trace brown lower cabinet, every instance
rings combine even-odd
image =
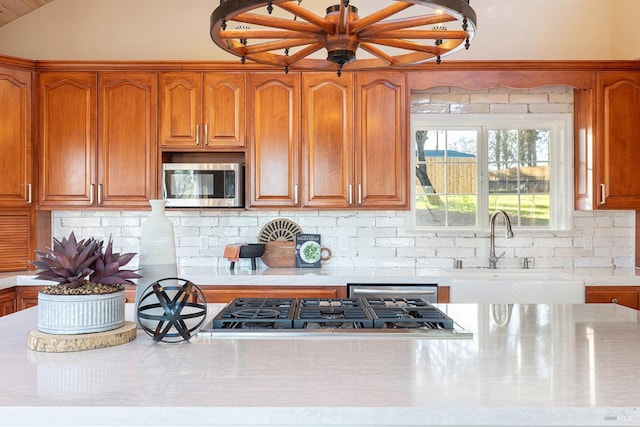
[[[626,306],[637,310],[640,309],[640,286],[586,286],[586,303],[614,303]]]
[[[44,286],[17,286],[10,289],[14,295],[15,311],[23,310],[38,305],[38,293]],[[128,303],[132,303],[135,301],[136,289],[135,285],[125,285],[125,301]],[[4,295],[0,293],[0,301],[3,301],[2,296]]]
[[[273,286],[255,285],[199,285],[207,303],[227,303],[236,298],[265,298],[270,297],[279,298],[347,298],[347,287],[343,285],[311,286],[291,286],[277,285]],[[38,305],[38,293],[42,286],[19,286],[0,291],[0,316],[29,308]],[[127,303],[134,303],[136,294],[136,287],[128,284],[125,288],[125,299]],[[449,303],[449,287],[439,287],[438,303]]]
[[[6,289],[0,291],[0,317],[10,314],[16,311],[16,292],[12,289]]]
[[[254,285],[248,286],[226,285],[203,285],[199,287],[203,293],[207,303],[227,303],[236,298],[263,298],[267,297],[282,298],[346,298],[347,289],[345,285],[327,286],[272,286]]]

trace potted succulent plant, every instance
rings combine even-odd
[[[41,332],[55,334],[74,334],[103,332],[121,327],[124,323],[125,294],[123,284],[132,283],[130,279],[143,277],[133,271],[121,269],[137,254],[133,253],[120,254],[113,253],[112,238],[103,249],[103,241],[90,238],[77,241],[73,231],[68,238],[53,239],[53,247],[43,251],[35,251],[38,259],[30,263],[39,269],[36,279],[55,281],[59,284],[45,287],[38,293],[38,328]]]

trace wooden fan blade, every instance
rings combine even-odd
[[[281,18],[250,13],[246,13],[235,16],[232,20],[235,21],[249,24],[260,25],[265,27],[269,27],[303,32],[316,33],[320,33],[323,31],[316,26],[306,22],[290,20]]]
[[[246,47],[245,51],[245,55],[252,55],[257,53],[266,52],[277,50],[282,50],[288,48],[310,44],[310,40],[306,39],[287,39],[285,40],[281,40],[275,41],[256,44]]]
[[[288,57],[289,59],[288,64],[290,65],[310,55],[323,48],[324,46],[322,43],[310,44],[307,48],[306,48]]]
[[[335,31],[335,27],[332,23],[317,15],[299,6],[293,2],[285,2],[281,3],[274,3],[274,5],[301,18],[310,23],[320,28],[327,33],[332,33]]]
[[[403,49],[430,53],[434,55],[441,55],[447,52],[447,51],[438,46],[430,46],[408,41],[395,39],[368,39],[367,42],[371,43]]]
[[[450,15],[442,14],[438,14],[434,15],[429,15],[405,18],[376,23],[371,25],[357,34],[361,36],[372,36],[378,32],[394,30],[439,24],[449,22],[456,21],[456,18]]]
[[[394,58],[383,51],[379,49],[373,45],[368,43],[361,43],[360,48],[379,58],[383,61],[390,65],[394,64]]]
[[[254,39],[301,39],[301,38],[314,40],[318,40],[323,38],[322,34],[302,32],[283,30],[268,29],[262,30],[246,30],[242,29],[238,30],[233,29],[231,30],[224,30],[219,33],[221,39],[247,39],[245,40]]]
[[[377,32],[370,38],[399,39],[429,39],[433,40],[456,39],[466,39],[468,35],[467,35],[466,31],[456,31],[424,30],[395,30],[393,31]]]
[[[405,2],[399,1],[367,16],[362,18],[351,24],[349,31],[351,34],[360,32],[361,31],[370,25],[377,23],[383,20],[412,6],[414,4]]]

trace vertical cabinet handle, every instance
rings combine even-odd
[[[204,143],[207,147],[209,145],[208,136],[208,125],[205,124],[204,127]]]
[[[89,201],[92,206],[94,203],[94,196],[95,186],[96,185],[92,184],[90,186],[90,197]]]
[[[32,184],[30,183],[28,184],[27,185],[27,204],[32,204]]]
[[[362,184],[358,184],[358,205],[362,205]]]
[[[606,189],[605,184],[600,184],[601,192],[601,198],[600,205],[604,205],[605,204],[606,194]]]
[[[353,203],[353,185],[351,184],[349,184],[348,189],[348,205],[352,205]]]
[[[97,191],[97,204],[100,205],[102,204],[102,184],[98,184]]]
[[[196,126],[196,145],[199,146],[200,144],[200,126],[198,123]]]
[[[295,184],[294,187],[294,205],[298,206],[298,184]]]

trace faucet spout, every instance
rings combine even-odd
[[[495,222],[498,216],[502,216],[505,220],[506,232],[506,238],[513,238],[515,233],[513,233],[510,219],[507,213],[503,210],[496,210],[492,215],[490,219],[490,244],[489,267],[491,269],[496,269],[496,265],[498,261],[504,254],[504,252],[499,255],[496,255],[495,238]]]

